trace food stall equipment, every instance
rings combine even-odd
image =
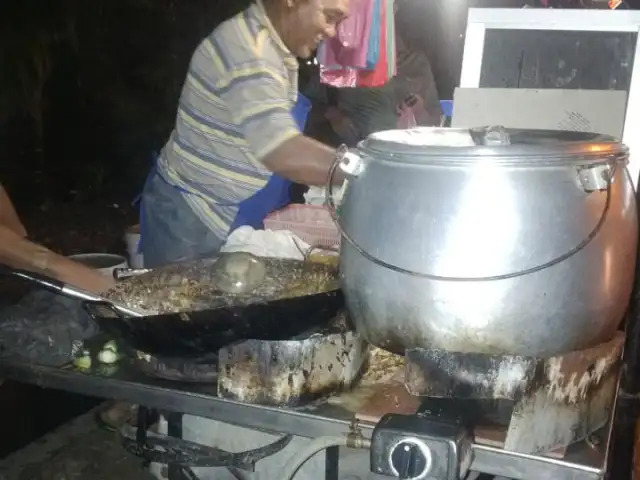
[[[0,375],[6,378],[103,397],[126,400],[175,414],[170,415],[169,435],[180,436],[182,413],[220,420],[258,430],[307,438],[332,437],[371,440],[373,456],[363,469],[371,467],[378,472],[402,473],[405,478],[419,477],[427,463],[446,479],[468,470],[512,478],[603,479],[609,464],[609,452],[614,423],[608,414],[624,397],[614,395],[614,383],[619,378],[620,366],[614,360],[620,348],[620,337],[613,334],[613,315],[610,304],[606,318],[597,317],[602,335],[583,332],[575,336],[567,334],[553,340],[554,347],[547,352],[537,338],[530,342],[516,335],[516,343],[504,343],[498,356],[475,348],[487,344],[470,337],[466,354],[460,357],[435,345],[414,344],[407,357],[408,385],[416,395],[408,395],[404,382],[381,385],[377,413],[371,401],[354,409],[338,402],[321,402],[286,408],[241,402],[217,396],[217,387],[202,383],[170,382],[144,374],[127,361],[107,371],[95,367],[81,373],[67,367],[58,368],[29,365],[7,359],[0,361]],[[601,176],[608,168],[596,169],[594,176],[572,172],[572,185],[581,195],[595,199],[594,225],[598,226],[602,213],[612,211],[615,218],[628,218],[620,212],[633,207],[633,200],[618,169],[610,176]],[[181,478],[183,467],[198,459],[191,454],[196,451],[163,436],[164,445],[175,447],[169,471],[170,479]],[[247,467],[261,455],[235,455],[205,447],[199,454],[211,462]],[[577,426],[575,438],[558,438],[558,432],[526,438],[529,427],[548,423],[560,411],[560,437],[573,425]],[[539,400],[538,393],[552,387],[559,400],[568,398],[572,403],[557,402],[546,409],[527,410],[528,405]],[[638,379],[639,346],[630,341],[625,350],[627,370]],[[438,392],[465,398],[473,403],[435,402],[418,395],[434,396],[433,387]],[[478,410],[494,425],[472,425],[468,413]],[[337,457],[332,449],[325,478],[333,480],[339,478],[335,469]],[[487,373],[504,371],[505,364],[509,375],[499,378],[510,381],[490,383],[486,389]],[[639,302],[632,302],[629,329],[640,329],[636,321]],[[566,12],[554,11],[558,16],[549,25],[562,30],[564,23],[558,21]],[[529,347],[529,355],[516,355],[518,346]],[[630,91],[628,127],[632,120],[631,106],[635,94]],[[520,17],[538,15],[536,10],[521,11]],[[565,30],[579,29],[580,22],[575,19]],[[436,451],[441,455],[430,455],[424,447],[428,443]],[[479,194],[486,193],[489,184],[480,183]],[[584,229],[583,217],[577,217],[578,230]],[[383,417],[388,413],[404,414],[408,417]],[[611,286],[609,291],[623,297],[624,293]],[[561,448],[547,451],[552,442],[560,444]],[[398,346],[410,337],[396,336]],[[596,192],[584,191],[593,181]],[[277,439],[275,447],[281,447],[287,439]],[[452,369],[460,375],[441,375]],[[620,22],[628,21],[631,16],[617,17]],[[577,377],[585,380],[575,389]],[[608,31],[617,31],[612,20]],[[608,330],[612,337],[608,340],[603,332]],[[503,448],[510,441],[514,449]],[[470,353],[475,362],[467,362]],[[347,393],[333,395],[339,399]],[[608,207],[606,198],[613,198]]]
[[[168,434],[179,437],[183,412],[283,434],[258,448],[232,453],[147,432],[147,409],[141,409],[138,431],[123,429],[127,446],[152,461],[169,463],[172,480],[196,467],[225,466],[244,470],[284,452],[294,436],[331,436],[320,445],[371,445],[370,460],[361,464],[362,479],[370,467],[375,473],[411,478],[456,478],[475,470],[513,478],[602,478],[605,471],[620,369],[621,334],[615,335],[615,309],[606,302],[598,310],[608,317],[595,317],[602,335],[567,335],[557,340],[562,346],[552,353],[543,348],[519,354],[515,348],[488,352],[479,334],[465,344],[472,347],[459,353],[439,343],[415,343],[415,338],[396,335],[394,349],[406,348],[404,379],[395,386],[382,382],[384,400],[376,413],[369,399],[351,408],[339,401],[349,394],[334,388],[329,398],[316,396],[311,404],[299,395],[288,396],[284,402],[262,385],[241,382],[270,373],[272,378],[305,378],[304,355],[294,357],[302,363],[271,365],[272,355],[300,340],[256,341],[237,344],[218,354],[216,379],[172,378],[181,384],[147,376],[135,368],[141,358],[130,365],[127,361],[107,370],[97,368],[82,372],[1,362],[0,373],[17,379],[133,401],[171,413]],[[473,145],[450,147],[469,155],[485,153],[484,161],[468,162],[464,168],[522,170],[515,154],[506,163],[494,156],[496,149],[541,148],[536,158],[539,168],[552,169],[564,182],[558,186],[558,196],[548,198],[572,206],[571,198],[589,202],[590,209],[576,209],[571,220],[585,235],[563,251],[544,263],[557,267],[574,256],[588,254],[591,247],[606,252],[592,257],[607,262],[607,271],[631,269],[637,243],[634,199],[623,171],[627,151],[612,139],[596,135],[572,134],[573,141],[559,143],[558,132],[513,132],[503,128],[467,131]],[[368,165],[358,163],[352,154],[345,168],[352,176],[343,204],[341,223],[349,249],[360,247],[351,225],[352,201],[366,184],[358,184],[379,162],[396,166],[403,159],[396,154],[395,163],[384,158],[367,158]],[[357,338],[344,335],[349,331],[337,335],[352,346],[342,350],[350,361],[343,373],[358,371],[363,349]],[[614,297],[625,305],[630,290],[611,287],[604,299]],[[517,301],[533,302],[524,291],[510,290],[510,300],[518,309]],[[627,223],[627,235],[608,235],[612,222]],[[575,329],[582,332],[583,321],[594,318],[588,310],[575,316]],[[460,158],[439,154],[438,169],[450,170],[447,160],[460,163]],[[540,309],[538,319],[553,328],[552,313]],[[309,347],[317,352],[331,352],[327,342],[321,341]],[[611,248],[627,255],[627,264],[610,257]],[[352,306],[353,321],[378,321],[377,317],[356,317],[360,313]],[[479,271],[473,281],[499,283],[512,277],[483,280]],[[382,298],[402,277],[387,281],[387,291],[378,291]],[[544,272],[531,265],[520,276]],[[348,256],[343,254],[343,274],[349,276]],[[398,327],[415,317],[395,316]],[[305,447],[293,455],[303,460],[308,451]],[[534,341],[521,344],[529,348],[545,345]],[[376,332],[364,326],[359,329],[365,336]],[[225,381],[238,382],[235,388],[225,388]],[[346,284],[347,302],[355,297]],[[418,269],[419,262],[399,268]],[[547,286],[537,287],[543,299]],[[537,170],[530,165],[523,172],[529,174]],[[592,268],[597,271],[603,266],[596,261]],[[463,135],[462,130],[445,132]],[[489,320],[476,315],[477,322]],[[536,184],[523,182],[521,188]],[[365,144],[360,153],[368,152]]]
[[[610,339],[620,323],[630,297],[637,245],[637,218],[633,188],[625,169],[628,157],[626,149],[612,137],[571,132],[509,130],[499,127],[471,129],[422,129],[382,132],[370,136],[355,153],[349,151],[342,162],[349,182],[341,207],[340,223],[344,240],[340,265],[343,291],[355,326],[371,344],[399,353],[411,348],[429,348],[455,352],[547,357],[593,346]]]
[[[397,476],[402,464],[406,472],[400,478],[458,478],[466,473],[472,453],[470,438],[479,442],[484,415],[477,411],[501,400],[512,400],[507,416],[504,448],[524,454],[542,454],[587,437],[606,423],[614,408],[623,336],[615,333],[622,320],[631,292],[638,239],[637,214],[632,185],[626,173],[627,150],[612,137],[574,132],[524,131],[494,127],[471,129],[422,129],[374,133],[354,152],[345,153],[340,165],[349,180],[338,221],[344,241],[341,250],[342,287],[355,325],[368,341],[385,349],[405,353],[405,386],[412,394],[426,397],[417,416],[384,416],[373,433],[371,457],[373,471]],[[406,194],[394,201],[379,193],[381,180],[392,191],[402,185]]]

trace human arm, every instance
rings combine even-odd
[[[303,135],[298,135],[286,141],[264,158],[262,163],[273,172],[294,182],[311,186],[324,186],[327,182],[329,171],[336,155],[335,150],[315,140]],[[341,169],[336,169],[333,178],[333,184],[340,185],[344,179]]]
[[[227,107],[234,117],[234,121],[241,129],[254,157],[271,171],[294,182],[309,185],[325,185],[329,170],[335,157],[335,150],[300,133],[290,112],[289,87],[286,80],[272,67],[262,60],[257,60],[249,67],[245,64],[241,70],[230,72],[226,85],[219,85],[221,96]],[[340,184],[342,180],[340,172],[336,172],[335,181]]]
[[[53,252],[42,246],[30,241],[6,226],[0,224],[0,263],[13,268],[26,270],[49,276],[71,285],[96,293],[102,293],[114,285],[114,280],[88,267]]]
[[[47,275],[74,286],[96,293],[108,290],[114,283],[113,279],[107,277],[94,270],[55,253],[27,239],[27,232],[16,211],[5,189],[0,184],[0,263],[13,268],[28,270]]]

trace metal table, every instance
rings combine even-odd
[[[127,361],[121,361],[115,370],[106,375],[95,371],[79,372],[69,366],[60,368],[48,367],[2,359],[0,363],[0,377],[48,388],[60,389],[85,395],[125,401],[161,410],[204,417],[253,429],[310,438],[345,435],[349,432],[354,420],[353,413],[336,406],[321,404],[294,410],[244,404],[215,397],[217,388],[213,385],[186,385],[151,378],[137,371]],[[607,468],[608,447],[613,428],[609,426],[598,433],[600,441],[598,446],[584,442],[572,446],[563,460],[515,453],[483,445],[474,444],[474,457],[472,470],[513,479],[593,480],[604,478]],[[370,437],[374,424],[358,423],[364,437]]]

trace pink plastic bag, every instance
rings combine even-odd
[[[412,108],[403,108],[398,118],[396,127],[399,129],[409,129],[417,127],[417,123]]]
[[[339,88],[353,88],[357,86],[357,70],[350,68],[328,68],[320,65],[320,83]]]

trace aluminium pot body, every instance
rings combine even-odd
[[[540,356],[545,357],[592,346],[611,338],[621,322],[630,299],[638,240],[638,224],[633,187],[627,171],[628,150],[615,139],[601,135],[572,132],[496,129],[422,129],[376,133],[360,144],[357,151],[347,153],[339,164],[349,180],[340,209],[339,223],[343,234],[340,261],[342,286],[353,323],[371,344],[399,353],[411,348],[441,349],[456,352]]]

